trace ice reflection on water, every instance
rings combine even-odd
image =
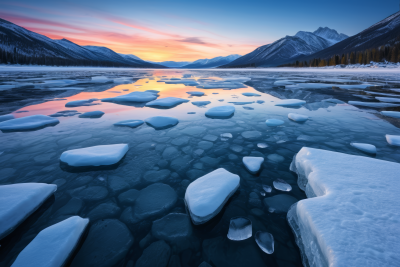
[[[100,220],[111,219],[122,220],[128,227],[135,241],[128,248],[112,239],[118,236],[118,232],[107,232],[107,242],[102,243],[95,239],[86,239],[84,247],[86,255],[76,257],[73,266],[134,266],[146,247],[158,240],[151,234],[152,222],[169,213],[186,213],[183,199],[186,187],[195,179],[220,167],[241,176],[240,189],[227,204],[218,216],[205,225],[197,226],[192,225],[193,230],[183,229],[191,234],[188,240],[176,242],[170,238],[166,240],[169,246],[159,245],[160,249],[171,247],[171,266],[198,266],[203,260],[216,266],[301,266],[300,255],[284,213],[269,212],[262,199],[284,193],[300,200],[306,197],[297,185],[297,177],[289,171],[289,165],[294,155],[302,146],[306,146],[365,156],[369,156],[350,146],[351,142],[368,143],[377,146],[377,158],[400,162],[400,150],[387,144],[384,134],[400,134],[399,129],[379,117],[376,110],[361,109],[345,104],[336,104],[320,100],[334,97],[344,101],[361,99],[347,91],[327,89],[296,89],[286,90],[273,85],[276,80],[295,80],[323,77],[335,82],[334,78],[353,79],[354,75],[312,74],[267,72],[167,71],[139,71],[127,72],[120,70],[119,76],[143,77],[131,84],[83,84],[83,91],[69,90],[43,96],[35,94],[35,100],[23,95],[23,101],[17,100],[18,91],[6,94],[16,101],[6,102],[1,112],[14,108],[13,114],[17,117],[39,114],[49,115],[63,110],[76,110],[81,113],[97,110],[104,111],[105,115],[98,119],[82,119],[77,116],[59,117],[60,125],[30,132],[0,133],[0,184],[32,182],[53,183],[59,185],[55,197],[49,200],[9,237],[2,241],[0,252],[0,266],[9,266],[17,255],[34,237],[39,231],[72,215],[91,218],[90,223],[100,229]],[[60,168],[59,157],[63,151],[76,148],[117,143],[127,143],[131,148],[120,165],[115,170],[90,171],[79,173],[66,172]],[[135,193],[156,181],[170,185],[178,195],[177,203],[165,213],[140,221],[129,220],[126,215],[133,205]],[[160,90],[160,98],[172,96],[191,100],[168,110],[96,101],[99,105],[68,108],[64,106],[69,101],[113,97],[135,91]],[[234,217],[245,217],[251,220],[254,233],[261,231],[271,233],[275,241],[275,251],[271,256],[261,251],[253,237],[239,242],[230,241],[227,237],[230,220]],[[244,88],[230,90],[198,88],[181,84],[157,82],[162,78],[215,79],[238,77],[251,77]],[[112,124],[124,120],[140,120],[159,115],[179,118],[179,124],[172,128],[158,131],[144,124],[137,128],[117,127]],[[111,76],[117,73],[81,73],[17,74],[3,74],[0,80],[3,84],[22,77],[55,78],[81,79],[100,75]],[[233,105],[228,102],[255,102],[242,105],[235,105],[236,111],[232,118],[222,120],[205,118],[204,114],[207,109],[222,105]],[[261,156],[266,159],[259,175],[251,175],[241,163],[243,156]],[[378,75],[359,75],[359,80],[387,87],[386,80],[390,80],[390,86],[396,86],[396,76]],[[274,106],[275,100],[293,98],[306,100],[307,104],[303,108],[294,109]],[[291,185],[291,192],[269,191],[276,179],[282,179]],[[112,249],[121,252],[105,260],[99,262],[90,250],[91,244],[99,255]],[[291,112],[307,115],[311,118],[304,123],[296,123],[286,117]],[[268,119],[279,119],[284,121],[283,125],[269,128],[264,121]],[[248,138],[247,131],[259,131],[262,137]],[[193,105],[191,101],[211,101],[206,107]],[[200,97],[190,96],[187,91],[200,91],[206,94]],[[260,97],[244,97],[243,92],[258,93]],[[25,101],[33,104],[17,109]],[[231,133],[232,139],[220,135]],[[394,124],[399,122],[390,120]]]

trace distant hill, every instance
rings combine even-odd
[[[190,61],[167,61],[159,62],[147,61],[154,64],[164,65],[163,66],[171,68],[178,68],[182,67],[191,63]]]
[[[235,54],[224,57],[220,56],[221,57],[217,57],[210,59],[200,59],[193,62],[187,65],[182,66],[181,68],[189,68],[193,69],[202,68],[215,68],[229,63],[235,60],[236,59],[241,57],[241,55]]]

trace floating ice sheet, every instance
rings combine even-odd
[[[294,113],[289,113],[288,116],[288,118],[294,121],[298,122],[302,122],[307,121],[309,117],[305,115]]]
[[[240,217],[235,217],[230,219],[229,230],[227,235],[228,239],[235,241],[239,241],[249,239],[252,235],[252,222],[248,218]]]
[[[79,118],[99,118],[103,116],[104,114],[104,112],[100,111],[92,111],[84,113],[80,115],[79,114]]]
[[[392,111],[381,111],[380,113],[383,115],[390,117],[396,118],[400,118],[400,112]]]
[[[219,107],[215,107],[208,110],[205,114],[207,117],[216,118],[225,118],[229,117],[233,115],[235,111],[235,107],[231,106],[217,106]]]
[[[189,102],[189,100],[180,98],[172,97],[165,97],[167,98],[163,98],[152,101],[147,103],[146,106],[151,107],[167,108],[171,108],[176,106],[180,104]]]
[[[125,121],[121,121],[113,124],[116,126],[125,126],[133,128],[135,128],[143,124],[145,122],[141,120],[123,120]]]
[[[281,100],[274,104],[276,105],[274,106],[294,107],[298,107],[303,105],[307,102],[303,100],[293,99],[284,99],[286,100]]]
[[[400,98],[383,97],[382,97],[374,97],[378,100],[382,102],[396,103],[400,103]]]
[[[267,126],[271,126],[271,127],[275,126],[279,126],[285,123],[284,122],[284,121],[277,119],[267,119],[269,120],[265,120],[267,121],[265,122]]]
[[[372,154],[376,154],[376,147],[374,145],[362,143],[351,143],[351,147],[352,146],[364,152]]]
[[[201,106],[205,106],[211,103],[210,101],[195,101],[190,103],[194,104],[193,105],[201,107]]]
[[[191,95],[192,96],[203,96],[204,94],[204,92],[196,91],[188,91],[190,92],[185,92]]]
[[[121,95],[116,97],[110,98],[105,98],[100,101],[105,102],[116,102],[114,103],[124,102],[143,103],[155,100],[158,96],[157,93],[149,92],[144,92],[136,91],[125,95]]]
[[[65,107],[73,107],[88,106],[97,105],[97,103],[92,103],[98,99],[89,99],[87,100],[79,100],[67,102],[65,105]]]
[[[1,115],[0,118],[0,122],[1,122],[13,119],[15,118],[14,115],[10,114],[6,114],[8,115]]]
[[[399,107],[400,105],[400,104],[385,103],[377,102],[368,102],[352,101],[348,101],[348,105],[349,104],[357,106],[363,106],[375,108],[379,108],[394,107]]]
[[[247,92],[244,93],[242,93],[242,95],[250,97],[254,97],[255,95],[255,97],[262,96],[259,94]]]
[[[58,124],[60,120],[44,115],[31,115],[33,116],[29,116],[20,118],[12,119],[1,122],[0,123],[0,130],[5,131],[23,131],[34,130],[42,128],[48,126],[53,126]]]
[[[400,135],[386,135],[386,139],[389,144],[395,146],[400,146]]]
[[[258,231],[255,236],[255,238],[256,242],[262,251],[268,254],[272,254],[274,251],[274,240],[273,235],[267,232]]]
[[[179,122],[179,120],[175,118],[171,117],[157,116],[153,117],[152,117],[145,120],[146,124],[150,125],[151,126],[156,129],[164,129],[172,127],[178,124]]]
[[[273,186],[274,184],[275,189],[282,191],[284,191],[288,192],[292,190],[292,188],[290,184],[289,184],[285,181],[281,179],[276,179],[278,180],[273,181]]]

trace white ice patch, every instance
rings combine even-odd
[[[57,186],[53,184],[35,183],[24,183],[20,184],[4,185],[0,186],[0,240],[6,236],[11,232],[30,215],[42,205],[44,201],[50,197],[57,189]]]
[[[44,267],[52,267],[63,266],[73,252],[77,245],[89,222],[89,219],[84,219],[78,216],[74,216],[44,229],[26,246],[18,256],[12,265],[13,267],[39,266]]]
[[[146,104],[146,106],[153,107],[164,107],[168,108],[173,107],[180,104],[185,103],[190,101],[185,99],[173,97],[165,97],[167,98],[163,98],[152,101]]]
[[[219,106],[209,109],[205,114],[206,116],[213,117],[228,117],[233,115],[235,111],[235,107],[231,106]]]
[[[309,117],[308,116],[295,113],[289,113],[288,116],[288,118],[294,121],[299,122],[303,122],[307,121]]]
[[[279,126],[285,123],[284,122],[284,121],[277,119],[267,119],[269,120],[265,120],[267,121],[265,122],[267,126],[271,126],[271,127],[275,126]]]
[[[129,148],[128,144],[115,144],[113,145],[102,145],[84,148],[70,150],[63,152],[60,158],[61,161],[68,164],[70,166],[76,167],[89,166],[106,166],[115,164],[119,162],[125,155]]]
[[[374,97],[378,100],[382,102],[396,103],[400,103],[400,98],[383,97],[382,97]]]
[[[285,99],[287,100],[282,100],[275,103],[275,106],[293,107],[298,107],[303,105],[307,102],[303,100],[293,99]]]
[[[396,146],[400,146],[400,135],[386,135],[386,139],[389,144],[392,145]]]
[[[367,157],[351,155],[311,148],[303,147],[295,157],[290,170],[297,171],[299,187],[304,190],[309,198],[300,201],[289,210],[288,217],[289,223],[295,233],[297,243],[310,266],[397,266],[399,262],[400,243],[399,242],[400,230],[398,226],[400,221],[400,203],[398,199],[400,164]]]
[[[6,114],[8,115],[1,115],[0,118],[0,122],[1,122],[13,119],[15,118],[14,115],[10,114]]]
[[[179,123],[179,120],[175,118],[171,117],[155,116],[156,117],[152,117],[145,120],[146,124],[150,125],[151,126],[156,129],[163,129],[175,126],[176,125]]]
[[[396,118],[400,118],[400,112],[392,111],[381,111],[380,113],[383,115],[390,117]]]
[[[273,186],[274,184],[275,189],[282,191],[284,191],[288,192],[292,190],[292,188],[290,184],[289,184],[285,181],[281,179],[275,179],[277,180],[273,181]]]
[[[245,240],[251,237],[252,235],[252,224],[251,220],[248,219],[243,217],[233,217],[235,218],[231,218],[230,222],[229,229],[227,236],[229,240],[238,241]]]
[[[261,166],[264,161],[264,158],[262,157],[243,157],[243,162],[245,166],[249,172],[254,174],[258,172],[260,170]]]
[[[349,104],[357,106],[363,106],[375,108],[395,107],[396,107],[400,106],[400,104],[383,103],[375,102],[368,102],[352,101],[348,101],[348,105]]]
[[[136,91],[125,95],[121,95],[116,97],[110,98],[105,98],[100,101],[104,102],[123,102],[142,103],[147,102],[155,100],[158,96],[157,93]]]
[[[376,154],[376,147],[374,145],[362,143],[351,143],[350,145],[364,152],[372,154]]]
[[[194,224],[202,224],[208,221],[218,214],[224,205],[240,186],[240,177],[227,171],[222,168],[220,168],[199,178],[192,182],[187,188],[185,195],[185,202],[187,206]]]
[[[21,131],[38,129],[39,128],[49,126],[53,126],[59,123],[59,120],[45,115],[34,115],[30,116],[7,120],[0,123],[0,130],[5,131]]]

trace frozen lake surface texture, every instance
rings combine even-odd
[[[24,71],[5,71],[0,73],[0,174],[0,193],[12,188],[16,193],[0,195],[0,218],[15,218],[7,223],[0,221],[0,266],[23,266],[23,262],[40,262],[44,259],[50,264],[70,266],[174,267],[201,266],[228,267],[253,266],[368,266],[368,262],[381,262],[385,266],[396,266],[399,261],[399,219],[398,174],[392,174],[400,160],[400,89],[399,71],[333,70],[318,71],[276,70],[165,70],[89,69],[25,68]],[[50,185],[50,191],[43,195],[40,191],[44,184]],[[50,245],[61,240],[65,241],[62,247]]]

